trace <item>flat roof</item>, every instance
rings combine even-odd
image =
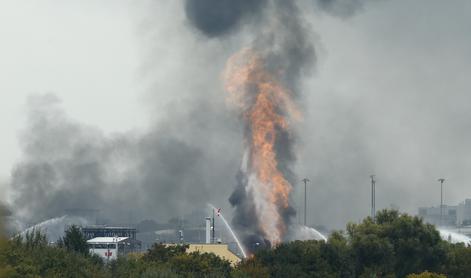
[[[230,262],[233,266],[240,262],[242,260],[238,256],[231,251],[229,249],[227,244],[189,244],[188,249],[185,251],[188,253],[194,252],[207,253],[212,253]],[[179,244],[166,244],[166,246],[174,246]]]
[[[129,238],[130,237],[95,237],[95,238],[88,240],[87,239],[87,243],[115,243],[123,241]]]

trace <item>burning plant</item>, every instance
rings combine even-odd
[[[302,117],[296,104],[299,76],[313,58],[313,48],[306,38],[306,32],[296,5],[290,1],[272,1],[268,7],[277,15],[267,20],[261,36],[256,39],[251,47],[243,49],[228,59],[224,73],[225,90],[229,93],[229,101],[237,110],[244,124],[244,142],[245,150],[238,178],[238,186],[230,198],[230,203],[237,208],[233,222],[244,237],[248,250],[253,249],[254,245],[275,246],[283,241],[287,236],[291,219],[296,213],[290,205],[290,195],[294,178],[290,168],[295,159],[293,151],[294,135],[292,125]]]
[[[289,136],[289,121],[300,117],[291,98],[291,92],[280,83],[277,74],[271,73],[266,69],[265,60],[261,55],[250,49],[245,49],[229,58],[225,74],[226,89],[230,94],[230,99],[238,108],[246,126],[245,137],[245,143],[246,153],[243,159],[241,171],[246,178],[244,187],[248,198],[252,199],[258,224],[258,228],[262,235],[272,246],[280,243],[286,231],[285,215],[291,210],[289,206],[289,197],[292,187],[285,176],[280,170],[276,145],[281,134]]]

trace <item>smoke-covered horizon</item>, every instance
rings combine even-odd
[[[109,136],[105,135],[98,129],[78,123],[68,118],[65,112],[61,109],[59,101],[53,94],[31,97],[28,103],[29,122],[25,132],[21,136],[22,148],[24,152],[23,160],[15,166],[12,174],[11,185],[13,189],[13,206],[17,215],[31,222],[59,216],[68,208],[84,208],[99,209],[107,218],[126,223],[130,216],[141,215],[141,219],[154,217],[161,218],[183,215],[187,212],[181,208],[190,202],[195,207],[204,207],[211,196],[211,191],[218,192],[212,185],[219,175],[210,176],[206,174],[211,164],[210,151],[205,152],[182,139],[177,138],[179,134],[172,134],[171,127],[160,126],[142,134],[117,134]],[[189,120],[198,125],[198,112],[190,111],[181,119],[173,119],[174,123]],[[231,162],[218,157],[218,165]],[[182,204],[174,203],[177,199],[185,199]],[[199,124],[212,125],[206,122]],[[192,186],[199,190],[191,190]]]
[[[306,1],[299,1],[302,19],[307,21],[311,35],[303,38],[316,49],[316,64],[305,75],[293,70],[288,71],[302,79],[293,83],[300,90],[298,101],[304,117],[296,128],[296,144],[292,152],[298,157],[292,167],[293,205],[302,218],[302,177],[308,177],[312,181],[308,186],[308,224],[340,229],[349,221],[356,221],[369,213],[369,174],[377,174],[377,203],[379,208],[397,205],[401,210],[414,213],[418,206],[438,204],[439,194],[436,179],[442,176],[446,178],[445,202],[456,203],[471,195],[467,186],[468,178],[469,104],[467,75],[471,72],[466,62],[471,43],[464,35],[470,24],[465,15],[470,6],[466,3],[444,6],[436,0],[428,5],[389,1]],[[264,28],[261,13],[274,14],[268,7],[270,1],[261,1],[253,9],[250,1],[241,1],[236,14],[229,17],[224,24],[212,29],[212,22],[200,21],[192,1],[173,1],[149,4],[136,20],[141,48],[139,75],[146,88],[135,93],[145,100],[142,108],[148,115],[148,128],[110,133],[68,111],[68,98],[63,103],[53,94],[34,96],[28,101],[27,115],[19,136],[21,157],[12,168],[11,178],[7,181],[9,209],[25,222],[33,223],[63,215],[65,209],[84,206],[101,210],[106,219],[116,222],[136,222],[142,219],[166,220],[174,216],[190,214],[192,210],[205,207],[208,201],[221,208],[229,219],[232,213],[228,199],[238,182],[236,178],[243,151],[243,125],[226,106],[221,74],[230,55],[253,41]],[[456,23],[446,19],[455,13]],[[107,114],[107,106],[103,103],[102,111]],[[290,62],[305,58],[288,58]]]

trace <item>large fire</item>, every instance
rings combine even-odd
[[[273,72],[267,69],[264,57],[252,49],[243,49],[228,60],[224,76],[226,89],[229,94],[229,99],[239,110],[247,126],[247,131],[245,135],[246,153],[243,163],[242,170],[248,178],[246,189],[252,197],[256,209],[255,213],[263,235],[274,247],[281,242],[287,229],[282,213],[289,205],[289,195],[292,189],[284,174],[280,171],[276,148],[278,135],[282,132],[289,132],[288,128],[291,121],[300,117],[291,98],[291,92],[279,82],[282,72]]]

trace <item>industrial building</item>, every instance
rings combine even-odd
[[[116,259],[120,256],[124,256],[130,253],[137,252],[141,251],[140,246],[136,240],[128,237],[95,237],[95,238],[87,240],[88,247],[91,254],[95,254],[107,261],[111,260]]]
[[[466,226],[471,226],[471,199],[466,199],[466,200],[462,202],[458,205],[457,212],[457,225],[461,227]]]
[[[443,205],[442,210],[440,206],[424,207],[420,207],[418,210],[418,214],[425,222],[433,224],[439,226],[458,227],[462,227],[471,226],[471,199],[467,199],[457,205]]]
[[[212,253],[236,265],[241,259],[240,249],[235,242],[229,242],[229,244],[223,244],[223,239],[222,228],[216,233],[214,218],[206,217],[204,224],[200,222],[199,226],[188,225],[185,227],[181,225],[171,228],[157,230],[151,229],[139,234],[136,228],[128,227],[121,227],[101,225],[95,225],[82,227],[81,229],[86,238],[90,253],[98,255],[106,261],[117,259],[120,256],[126,255],[132,252],[142,252],[149,248],[156,243],[163,243],[168,245],[181,244],[189,244],[188,252]]]
[[[228,261],[233,265],[235,265],[241,262],[241,258],[232,252],[227,244],[189,244],[187,249],[186,252],[189,253],[195,252],[204,253],[212,253],[221,258]],[[175,244],[173,244],[167,244],[167,246],[171,246]]]
[[[441,210],[440,206],[424,207],[420,207],[418,215],[426,222],[438,226],[456,226],[457,216],[457,206],[443,205]]]
[[[117,227],[102,225],[92,225],[94,226],[89,226],[83,227],[81,228],[84,235],[85,235],[86,239],[90,239],[98,237],[128,237],[132,239],[136,240],[136,235],[137,231],[135,228],[127,227]]]
[[[81,229],[86,238],[90,253],[98,255],[107,261],[115,259],[119,256],[122,256],[132,252],[141,252],[141,241],[136,239],[136,234],[137,230],[135,228],[127,227],[114,227],[103,225],[96,225],[83,227]]]

